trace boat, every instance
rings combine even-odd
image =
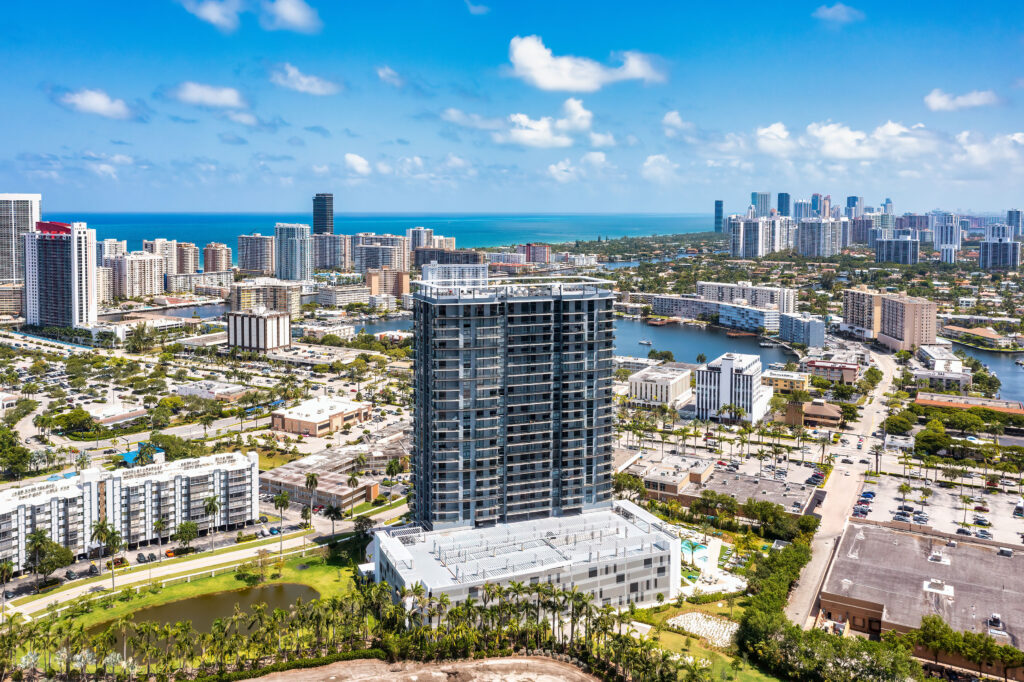
[[[646,339],[642,339],[637,342],[641,345],[646,345],[648,346],[653,345],[651,340]]]
[[[765,348],[772,348],[777,346],[778,344],[768,341],[761,341],[759,344],[760,347]]]
[[[729,331],[726,335],[731,338],[742,337],[753,337],[758,336],[754,333],[749,332],[733,331]]]

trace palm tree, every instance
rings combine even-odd
[[[354,492],[358,485],[359,481],[358,477],[353,471],[349,476],[346,482],[349,487],[352,488]],[[350,516],[354,515],[354,511],[355,501],[356,496],[353,494],[351,498]]]
[[[200,416],[199,421],[203,427],[204,431],[204,440],[206,439],[209,426],[211,426],[216,420],[216,416],[208,412],[206,412]]]
[[[901,494],[902,498],[903,505],[906,506],[906,496],[914,490],[908,483],[904,482],[899,485],[897,490]]]
[[[104,543],[108,553],[111,557],[111,571],[112,591],[115,587],[115,576],[116,572],[114,568],[117,554],[127,546],[120,531],[111,528],[110,532],[105,536]]]
[[[330,504],[325,507],[324,514],[331,522],[332,526],[332,538],[335,534],[335,522],[344,519],[344,512],[338,505]]]
[[[318,474],[314,472],[308,472],[305,476],[305,488],[310,494],[310,508],[314,508],[316,503],[316,493],[318,486]]]
[[[209,525],[208,534],[212,534],[213,531],[215,531],[217,526],[215,518],[221,509],[220,499],[215,495],[210,495],[204,499],[204,512],[207,517]]]
[[[874,457],[875,461],[875,465],[876,476],[880,474],[880,459],[885,451],[884,447],[880,444],[876,444],[871,446],[870,453]]]
[[[114,529],[112,525],[107,522],[105,516],[93,522],[91,529],[90,538],[91,542],[105,545],[107,538]],[[99,563],[99,573],[102,574],[102,560]]]
[[[827,453],[827,449],[831,444],[831,438],[826,431],[817,441],[821,448],[821,455],[819,461],[820,464],[824,464],[825,458]]]
[[[159,517],[153,521],[153,531],[156,533],[158,542],[162,544],[163,538],[163,534],[166,529],[167,525],[166,521],[162,518]]]
[[[14,563],[9,559],[0,560],[0,588],[3,592],[3,597],[2,606],[0,606],[0,617],[1,619],[6,606],[6,583],[12,578],[14,571]]]
[[[280,543],[280,553],[283,554],[283,519],[284,513],[288,508],[290,500],[289,499],[289,495],[287,491],[283,491],[274,496],[273,501],[274,508],[280,512],[280,523],[279,527]]]

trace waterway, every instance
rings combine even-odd
[[[299,599],[308,601],[319,597],[319,592],[309,586],[300,584],[274,584],[263,586],[206,594],[138,610],[133,615],[134,623],[149,622],[164,624],[189,620],[197,632],[209,633],[215,620],[232,616],[236,603],[241,611],[249,611],[256,604],[265,603],[269,612],[279,608],[287,610]],[[119,636],[113,650],[121,651],[122,641]],[[93,627],[93,634],[102,631],[107,625]]]
[[[1001,385],[999,397],[1005,400],[1024,401],[1024,368],[1014,364],[1017,359],[1024,358],[1024,354],[997,353],[985,351],[954,344],[954,350],[963,350],[969,355],[977,359],[984,364],[1000,379]]]

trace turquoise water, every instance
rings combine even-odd
[[[570,214],[521,215],[398,214],[394,215],[362,214],[335,214],[335,232],[343,234],[362,232],[405,234],[405,230],[418,226],[430,228],[437,234],[455,238],[458,247],[482,247],[531,242],[560,243],[575,240],[594,240],[598,238],[686,233],[713,230],[713,216],[690,214],[671,215],[657,214],[586,215]],[[45,219],[67,222],[83,221],[96,230],[98,239],[127,239],[131,250],[141,249],[141,240],[159,237],[197,243],[201,247],[209,242],[222,242],[236,250],[238,235],[252,233],[273,234],[275,222],[312,223],[312,214],[178,213],[59,213],[45,213]]]
[[[707,546],[702,544],[696,543],[688,539],[683,539],[681,544],[683,551],[688,552],[692,550],[696,551],[698,550],[707,549]]]

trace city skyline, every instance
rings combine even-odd
[[[6,24],[9,86],[23,95],[0,119],[10,135],[0,177],[8,191],[47,194],[51,211],[224,211],[299,211],[316,192],[334,192],[339,212],[708,212],[707,195],[739,197],[752,191],[863,196],[869,204],[897,196],[897,210],[999,212],[1020,204],[1013,196],[1024,172],[1024,136],[1018,124],[1020,73],[1005,51],[1020,48],[1019,9],[941,5],[890,7],[874,2],[793,5],[780,9],[749,5],[741,10],[608,7],[588,14],[569,4],[541,12],[528,7],[457,2],[405,8],[401,25],[383,22],[378,10],[299,0],[254,3],[187,0],[151,3],[112,23],[73,3],[12,7]],[[952,53],[942,47],[951,34],[972,50]],[[750,99],[759,106],[732,106]],[[163,40],[150,39],[158,26]]]

